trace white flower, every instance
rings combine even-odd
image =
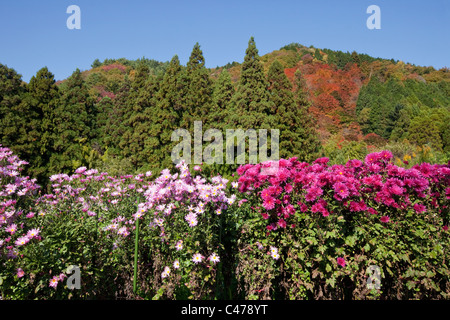
[[[214,264],[217,264],[215,263],[220,262],[220,259],[218,255],[215,254],[217,253],[213,253],[208,259],[209,260]]]

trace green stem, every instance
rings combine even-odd
[[[134,263],[134,270],[133,287],[133,291],[136,295],[137,287],[137,270],[138,252],[138,248],[139,228],[139,218],[136,219],[135,238],[135,244]],[[139,203],[139,198],[138,200],[138,205]]]
[[[136,293],[137,285],[137,269],[138,251],[138,245],[139,227],[139,219],[137,219],[136,222],[136,229],[135,244],[134,263],[134,272],[133,285],[133,289],[134,293]]]

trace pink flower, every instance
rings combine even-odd
[[[293,189],[292,185],[290,184],[286,184],[285,186],[285,190],[287,193],[291,193]]]
[[[414,207],[414,210],[418,213],[426,212],[426,207],[422,204],[414,204],[413,209]]]
[[[389,216],[383,216],[380,218],[381,222],[385,223],[389,222],[390,219]]]
[[[338,257],[337,260],[337,264],[341,266],[341,267],[345,267],[346,266],[346,262],[344,258],[340,257]]]
[[[384,150],[379,153],[379,157],[384,160],[387,161],[391,160],[393,158],[393,154],[391,152],[387,150]]]
[[[175,246],[177,251],[182,250],[183,248],[183,240],[179,240],[176,244]]]
[[[24,276],[25,275],[24,271],[20,268],[18,268],[17,271],[17,277],[20,278]]]
[[[380,159],[380,155],[377,153],[370,153],[372,154],[368,154],[365,159],[365,163],[368,164],[372,164],[376,162]]]
[[[307,194],[305,195],[305,199],[308,201],[313,201],[317,199],[317,198],[323,194],[323,190],[321,188],[314,186],[311,187],[307,189]]]
[[[279,219],[277,223],[279,227],[284,228],[286,228],[286,221],[283,219]]]
[[[24,236],[21,237],[20,237],[16,240],[15,244],[17,245],[15,246],[20,246],[24,245],[29,242],[30,239],[28,237]]]
[[[334,197],[338,200],[342,200],[348,197],[349,195],[349,191],[346,185],[340,182],[339,182],[335,184],[334,184],[333,188],[335,192],[335,196]]]
[[[56,289],[57,285],[58,285],[58,281],[60,280],[59,276],[55,276],[50,280],[49,287],[52,287]]]
[[[263,204],[263,205],[266,210],[270,210],[274,208],[275,206],[275,199],[271,197],[267,197],[269,198],[266,198]]]
[[[88,169],[85,167],[80,167],[74,171],[76,172],[74,173],[79,174],[83,173]]]

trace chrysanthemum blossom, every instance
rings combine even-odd
[[[426,212],[426,206],[422,204],[414,204],[413,209],[414,207],[414,209],[417,213],[421,213]]]
[[[197,264],[203,261],[204,257],[205,256],[203,256],[199,253],[197,253],[193,255],[192,261],[196,264]]]
[[[176,244],[175,247],[177,251],[179,251],[183,249],[183,240],[179,240]]]
[[[341,266],[341,267],[345,267],[346,266],[346,262],[344,258],[340,257],[338,257],[337,260],[337,264]]]
[[[174,269],[179,269],[180,267],[180,265],[179,260],[175,260],[173,264]]]
[[[27,244],[29,242],[29,238],[25,236],[21,236],[23,237],[19,237],[16,241],[16,243],[15,241],[16,246],[21,246]]]
[[[211,263],[215,264],[219,262],[220,262],[220,260],[219,256],[215,253],[211,254],[208,258],[208,259]]]
[[[55,290],[57,286],[59,281],[59,277],[57,276],[55,276],[50,280],[49,287],[55,288]]]
[[[20,268],[18,268],[16,272],[18,278],[20,278],[24,276],[25,274],[25,272]]]
[[[87,168],[83,166],[84,167],[80,167],[77,169],[75,171],[76,174],[80,174],[84,173],[87,169]]]

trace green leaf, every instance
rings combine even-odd
[[[411,281],[408,281],[406,285],[409,290],[410,290],[415,287],[415,282]]]
[[[356,241],[356,237],[354,236],[348,236],[345,240],[345,244],[349,245],[350,246],[354,246]]]
[[[329,284],[333,289],[335,286],[336,280],[333,276],[332,278],[326,279],[326,284]]]

